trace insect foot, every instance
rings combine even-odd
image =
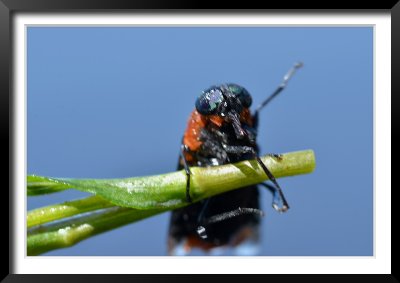
[[[206,239],[207,237],[206,230],[203,226],[199,226],[197,229],[197,232],[199,236],[203,239]]]

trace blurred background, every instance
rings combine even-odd
[[[253,95],[253,106],[257,105],[279,85],[283,76],[296,61],[304,61],[304,67],[297,72],[284,92],[261,113],[258,141],[262,154],[314,149],[318,166],[313,174],[278,179],[292,208],[285,214],[278,214],[271,208],[271,194],[261,189],[262,208],[266,214],[262,221],[261,255],[276,256],[362,256],[373,255],[373,29],[369,27],[111,27],[28,27],[27,147],[27,173],[55,177],[94,178],[119,178],[167,173],[176,169],[180,143],[190,113],[193,109],[195,100],[202,90],[214,84],[233,82],[244,86]],[[70,248],[49,252],[43,255],[112,255],[151,256],[166,255],[166,246],[169,212],[88,239]],[[26,199],[28,210],[51,204],[84,197],[89,194],[71,190],[60,193]]]

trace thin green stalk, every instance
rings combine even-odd
[[[42,226],[37,226],[28,230],[27,245],[27,255],[29,256],[38,255],[53,250],[71,246],[85,239],[93,236],[102,232],[108,231],[119,227],[165,211],[168,209],[142,210],[118,207],[111,207],[89,214],[83,215],[78,218],[67,219],[67,220]]]
[[[79,201],[69,202],[68,208],[62,208],[66,203],[38,209],[27,214],[31,227],[28,232],[27,249],[28,255],[37,255],[48,251],[73,245],[82,240],[102,232],[106,231],[170,210],[188,205],[185,199],[185,193],[186,177],[183,171],[156,176],[121,179],[84,179],[86,180],[51,178],[35,176],[31,179],[28,175],[28,190],[45,192],[35,181],[46,184],[46,189],[53,190],[51,185],[53,181],[56,189],[74,188],[96,194],[101,197],[91,197]],[[255,161],[251,160],[228,165],[204,168],[192,167],[191,190],[191,197],[196,201],[231,190],[265,181],[267,177]],[[303,151],[284,154],[282,160],[277,160],[269,156],[262,157],[263,161],[277,178],[309,173],[315,169],[315,158],[312,150]],[[77,215],[65,220],[32,227],[33,225],[67,217]],[[132,208],[112,207],[96,210],[113,204]],[[52,208],[60,208],[52,214]],[[80,214],[97,209],[89,214]]]
[[[67,201],[63,203],[48,206],[29,211],[27,215],[27,228],[34,226],[69,217],[86,212],[109,207],[114,206],[113,204],[106,200],[98,196],[92,196],[87,198],[71,201]]]
[[[55,178],[35,176],[28,176],[28,195],[55,191],[51,185],[53,183],[56,190],[72,188],[100,196],[118,206],[145,209],[167,208],[172,209],[180,207],[186,204],[186,173],[182,170],[176,172],[153,176],[118,179],[85,179]],[[191,198],[196,201],[231,190],[265,181],[267,177],[260,165],[254,159],[233,164],[211,167],[191,167]],[[309,173],[313,171],[315,166],[315,158],[312,150],[307,150],[282,154],[282,161],[267,155],[260,158],[277,178]],[[45,188],[39,185],[45,183]]]

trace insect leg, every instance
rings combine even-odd
[[[210,202],[211,198],[207,198],[203,203],[203,205],[200,212],[198,216],[197,223],[198,224],[197,231],[198,235],[203,239],[205,239],[208,237],[206,231],[205,227],[203,226],[205,221],[204,222],[205,218],[204,216]]]
[[[187,182],[186,183],[186,198],[187,202],[191,203],[192,201],[190,195],[190,180],[191,172],[188,165],[184,152],[188,150],[184,144],[182,144],[180,154],[183,162],[184,170],[185,168]]]
[[[238,207],[240,208],[234,210],[215,215],[203,221],[203,225],[207,225],[216,223],[224,221],[242,215],[249,214],[253,214],[261,217],[265,215],[264,214],[260,209],[252,208],[246,208]],[[198,235],[203,239],[207,239],[206,228],[202,225],[198,226],[197,231]]]
[[[289,208],[289,206],[284,195],[282,190],[279,185],[272,173],[270,171],[258,156],[255,153],[255,158],[256,160],[260,165],[263,169],[266,174],[270,180],[275,186],[277,188],[275,188],[278,192],[282,201],[283,206],[281,207],[279,211],[282,212],[284,212],[288,210]]]
[[[247,146],[231,146],[223,145],[224,149],[228,152],[232,154],[238,154],[251,153],[262,168],[263,170],[266,174],[271,182],[275,185],[276,189],[279,194],[281,199],[282,199],[282,206],[279,210],[280,212],[284,212],[288,210],[289,206],[279,185],[272,173],[270,171],[262,161],[259,157],[254,149],[254,148]],[[272,156],[278,158],[278,159],[283,157],[282,156],[278,154],[272,154]]]
[[[267,154],[270,156],[278,160],[279,161],[281,161],[283,159],[283,155],[281,154],[276,154],[270,153],[272,154]]]
[[[284,204],[283,200],[280,195],[278,189],[270,184],[266,183],[261,183],[259,184],[263,186],[266,188],[272,193],[273,197],[272,206],[276,211],[280,212],[284,212]]]
[[[197,231],[198,235],[203,239],[207,238],[206,228],[204,226],[217,223],[220,222],[236,217],[247,214],[253,214],[261,217],[265,215],[264,214],[260,209],[252,208],[245,208],[239,207],[237,209],[219,214],[213,216],[203,221],[203,226],[201,225],[198,226]]]

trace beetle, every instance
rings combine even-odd
[[[173,211],[170,220],[168,243],[168,251],[171,255],[188,253],[193,248],[199,248],[204,251],[209,251],[218,247],[234,247],[246,241],[253,242],[258,242],[258,226],[263,213],[260,209],[258,185],[254,185],[245,187],[214,196],[193,204],[190,194],[190,166],[215,166],[250,159],[255,159],[268,177],[272,184],[264,182],[260,184],[272,192],[273,196],[272,207],[279,212],[285,212],[290,208],[280,186],[271,172],[258,156],[258,146],[256,142],[259,114],[264,107],[285,88],[288,82],[298,68],[302,66],[300,62],[295,64],[286,74],[278,88],[251,113],[252,98],[249,92],[242,86],[232,83],[211,86],[199,95],[195,103],[195,109],[191,112],[182,141],[178,165],[178,169],[185,169],[187,181],[186,186],[186,199],[191,205]],[[278,161],[283,157],[278,154],[269,154]],[[184,249],[178,252],[178,246]]]

